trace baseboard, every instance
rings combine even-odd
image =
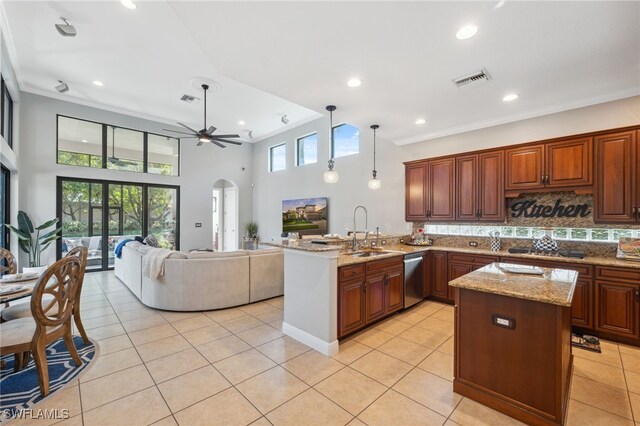
[[[337,340],[331,342],[327,342],[300,329],[285,322],[282,323],[282,332],[287,335],[325,355],[330,356],[334,355],[338,352],[339,344]]]

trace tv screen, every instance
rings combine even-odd
[[[328,198],[324,197],[322,198],[311,198],[288,200],[283,200],[282,205],[282,221],[284,233],[293,232],[297,232],[301,235],[323,235],[327,233],[328,227],[327,222],[328,212],[327,213]]]

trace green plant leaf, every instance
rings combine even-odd
[[[40,245],[46,244],[56,240],[58,239],[58,235],[53,235],[46,238],[40,238],[39,243],[40,241]],[[43,250],[45,249],[41,249],[41,251]]]
[[[46,243],[40,250],[40,252],[42,252],[48,248],[50,244],[50,242]]]
[[[29,248],[24,242],[23,240],[19,240],[18,242],[20,249],[26,253],[30,254]]]
[[[31,235],[27,233],[22,230],[17,228],[12,225],[8,224],[5,224],[10,230],[14,232],[21,241],[27,241],[31,242]]]
[[[54,218],[36,227],[37,230],[43,230],[57,223],[59,220],[58,218]]]
[[[19,211],[17,216],[18,226],[21,230],[22,230],[29,233],[33,233],[35,230],[31,221],[29,217],[26,212],[22,211]]]
[[[40,235],[40,240],[43,240],[50,237],[51,236],[58,234],[62,229],[62,227],[59,227],[41,236]]]

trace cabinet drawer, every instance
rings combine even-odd
[[[475,255],[456,253],[449,253],[449,262],[457,262],[470,263],[478,265],[486,265],[490,264],[494,262],[498,262],[498,257],[482,255]]]
[[[345,266],[340,267],[338,273],[338,280],[339,282],[351,279],[357,278],[364,277],[365,273],[365,263],[360,263],[360,264]]]
[[[502,262],[536,266],[548,268],[564,269],[577,271],[579,274],[579,278],[591,278],[593,275],[593,268],[592,265],[568,263],[534,259],[512,258],[504,257],[500,259]]]
[[[365,263],[366,267],[366,272],[367,274],[384,271],[385,270],[403,267],[403,256],[398,256],[374,261],[370,261]]]
[[[605,279],[619,281],[624,281],[636,284],[640,282],[640,269],[632,269],[620,268],[606,267],[596,266],[596,278],[601,279]]]

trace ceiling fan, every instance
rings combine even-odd
[[[227,143],[237,145],[243,144],[240,142],[229,140],[226,138],[239,138],[238,134],[213,135],[216,129],[213,125],[207,128],[206,122],[207,92],[210,87],[206,84],[202,84],[202,88],[204,91],[204,126],[202,130],[198,131],[182,123],[176,123],[179,125],[190,131],[192,133],[186,133],[168,129],[163,129],[163,130],[189,136],[181,136],[181,138],[194,138],[198,139],[197,147],[206,142],[210,142],[222,148],[226,148],[227,147],[221,143]]]

